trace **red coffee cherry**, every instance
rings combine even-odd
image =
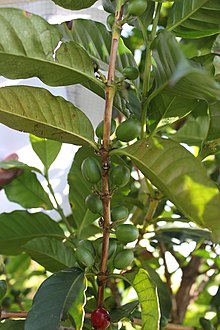
[[[110,317],[109,312],[102,308],[98,308],[92,312],[91,317],[91,323],[94,328],[98,330],[103,330],[107,329],[110,323]]]

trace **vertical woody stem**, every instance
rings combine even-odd
[[[111,196],[109,188],[108,177],[108,170],[110,165],[109,158],[110,132],[112,115],[113,103],[115,93],[116,89],[115,84],[115,69],[117,52],[121,29],[120,23],[122,18],[121,1],[122,0],[118,0],[117,7],[115,15],[115,23],[113,27],[112,36],[112,40],[110,56],[109,68],[108,75],[105,92],[106,96],[104,123],[103,144],[101,149],[102,167],[103,165],[102,178],[102,190],[101,197],[103,205],[103,216],[104,220],[103,227],[102,255],[99,275],[98,276],[98,294],[97,307],[102,307],[104,302],[104,293],[106,282],[106,278],[108,255],[109,239],[110,215],[110,204]]]

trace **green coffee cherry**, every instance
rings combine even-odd
[[[109,243],[108,256],[109,260],[111,257],[115,252],[117,248],[117,241],[115,239],[111,238],[110,237]],[[99,257],[103,256],[102,255],[102,241],[101,241],[98,247],[98,248],[97,252]]]
[[[81,169],[82,173],[84,178],[89,182],[94,184],[99,182],[101,178],[101,167],[97,159],[93,157],[88,157],[82,162]]]
[[[113,185],[118,187],[122,187],[126,185],[129,182],[130,178],[130,173],[131,175],[129,168],[125,166],[119,165],[114,167],[110,170],[110,180]]]
[[[104,128],[104,120],[100,122],[97,127],[95,132],[98,138],[102,139],[103,138]],[[111,120],[110,137],[113,134],[116,128],[116,123],[114,119]]]
[[[2,280],[0,280],[0,300],[4,297],[7,291],[7,285],[6,281]]]
[[[126,67],[123,69],[123,73],[124,77],[130,80],[134,80],[138,78],[139,74],[139,72],[137,68],[135,67],[128,66],[130,67]]]
[[[137,228],[133,225],[131,224],[120,224],[116,229],[115,231],[116,237],[118,240],[124,244],[135,241],[138,237],[139,236],[139,232]]]
[[[129,213],[128,209],[124,206],[118,206],[111,209],[111,221],[125,221],[128,217]]]
[[[76,250],[76,259],[80,266],[85,267],[92,267],[94,263],[94,256],[88,249],[83,246],[78,246],[78,248]]]
[[[132,250],[124,250],[116,254],[116,255],[113,260],[113,264],[115,268],[120,269],[124,269],[126,268],[133,262],[134,258],[134,254]]]
[[[147,8],[147,0],[133,0],[129,2],[127,10],[128,14],[132,16],[139,16],[143,14]]]
[[[85,203],[87,207],[91,212],[96,214],[99,213],[97,214],[102,214],[103,210],[102,202],[98,196],[94,194],[90,194],[86,197],[85,202]]]
[[[116,135],[117,139],[124,142],[128,142],[136,138],[140,135],[141,131],[141,126],[139,121],[135,119],[130,119],[126,120],[119,125],[116,130]]]
[[[81,248],[82,246],[82,248],[88,250],[94,257],[95,255],[95,251],[92,241],[88,240],[84,240],[80,241],[78,246]]]

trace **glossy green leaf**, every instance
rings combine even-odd
[[[83,309],[85,297],[80,294],[85,292],[86,286],[84,274],[79,268],[72,268],[72,269],[64,270],[54,274],[45,281],[42,284],[38,290],[34,298],[32,307],[25,322],[25,330],[52,330],[59,329],[61,321],[68,318],[68,312],[72,305],[78,298],[79,294],[83,298],[78,304],[77,309],[83,319],[84,313]]]
[[[174,30],[176,35],[181,37],[188,38],[200,38],[205,36],[209,36],[220,32],[220,23],[219,19],[220,11],[220,5],[218,1],[212,0],[188,0],[187,2],[183,1],[177,1],[173,6],[171,15],[169,15],[168,26],[168,30]]]
[[[0,324],[0,329],[3,330],[24,330],[24,320],[3,320]]]
[[[81,1],[75,0],[52,0],[54,3],[64,8],[75,10],[78,10],[90,7],[98,0],[79,0]]]
[[[22,248],[25,252],[29,254],[31,258],[43,266],[47,270],[51,272],[56,272],[67,268],[74,267],[75,263],[74,251],[70,247],[65,245],[64,243],[52,238],[44,237],[35,238],[27,242]]]
[[[202,69],[197,65],[192,65],[184,56],[173,34],[165,31],[160,33],[155,42],[153,48],[153,57],[155,61],[154,69],[156,86],[150,97],[150,100],[162,92],[162,91],[182,98],[197,99],[205,100],[209,102],[213,102],[220,99],[220,85],[213,79],[209,73]]]
[[[106,72],[109,66],[111,45],[111,34],[106,28],[103,24],[95,21],[82,19],[76,19],[74,20],[57,25],[57,29],[61,32],[65,41],[73,41],[81,45],[88,53],[92,57],[94,64],[94,68],[97,67],[101,69]],[[137,67],[134,57],[130,50],[125,46],[123,41],[124,40],[120,39],[119,44],[118,51],[116,59],[116,76],[122,78],[122,72],[124,67],[131,66]],[[82,83],[85,87],[89,89],[104,99],[105,99],[105,91],[103,86],[95,84],[90,80],[88,80]],[[123,111],[125,101],[117,92],[114,99],[114,105],[118,110]],[[138,79],[133,82],[138,85]]]
[[[60,142],[42,138],[32,135],[30,135],[30,141],[33,149],[40,159],[44,166],[46,170],[48,170],[58,155],[62,145]]]
[[[55,238],[61,240],[65,238],[64,234],[61,228],[58,223],[49,218],[46,214],[41,213],[37,213],[31,214],[25,211],[15,211],[11,213],[4,213],[0,214],[0,254],[11,255],[16,255],[22,251],[22,247],[25,243],[34,238],[43,237],[48,237]]]
[[[186,215],[189,219],[202,226],[207,227],[213,231],[213,235],[217,240],[220,236],[220,224],[219,220],[220,204],[220,196],[219,191],[213,182],[207,176],[206,171],[202,164],[188,151],[184,147],[173,141],[165,138],[156,137],[138,141],[132,145],[125,148],[111,151],[111,154],[119,154],[128,156],[142,172],[158,189],[164,193],[166,197],[174,203],[182,213]]]
[[[96,148],[96,145],[93,138],[94,134],[94,131],[91,123],[84,113],[63,98],[54,96],[46,90],[41,88],[26,86],[14,86],[10,87],[4,87],[0,89],[0,122],[14,129],[31,133],[38,136],[63,142],[81,145],[89,144]]]
[[[81,165],[84,159],[89,156],[95,157],[94,150],[93,152],[92,148],[82,147],[75,155],[73,163],[68,176],[68,183],[70,187],[69,192],[69,199],[76,228],[76,232],[79,239],[84,239],[92,235],[92,233],[90,233],[90,229],[95,229],[93,223],[96,218],[97,220],[98,215],[93,213],[88,210],[85,204],[85,200],[87,196],[91,193],[91,190],[93,185],[84,179],[81,170]],[[101,230],[96,226],[97,231],[99,232]]]
[[[22,162],[16,160],[12,160],[8,161],[4,160],[5,161],[0,161],[0,168],[3,169],[7,170],[8,169],[19,168],[23,170],[27,170],[34,171],[40,173],[42,172],[38,169],[34,167],[28,165]]]
[[[149,128],[152,134],[156,130],[158,130],[163,127],[171,124],[179,120],[184,117],[197,107],[199,102],[195,99],[187,99],[164,93],[161,93],[156,97],[152,100],[148,114],[149,124]]]
[[[210,124],[207,139],[208,141],[220,138],[220,128],[219,130],[220,124],[220,102],[216,102],[216,103],[210,106],[209,108],[210,120]]]
[[[6,185],[4,189],[7,196],[8,200],[19,204],[25,208],[42,208],[46,210],[50,210],[53,209],[53,204],[52,204],[48,195],[43,188],[41,184],[37,178],[36,174],[30,171],[25,171],[10,183],[11,184]]]
[[[141,268],[132,273],[127,273],[125,276],[129,281],[136,291],[138,296],[141,307],[142,323],[141,330],[158,330],[159,326],[160,317],[160,313],[158,299],[156,286],[148,274],[144,269]]]
[[[106,28],[104,24],[91,20],[80,19],[76,19],[71,21],[62,23],[62,24],[57,26],[58,29],[62,34],[65,41],[72,41],[76,42],[82,46],[88,53],[97,63],[101,69],[107,71],[109,65],[111,45],[111,34]],[[133,66],[137,67],[134,57],[130,50],[125,46],[123,41],[124,40],[120,39],[117,57],[116,62],[116,68],[122,75],[123,68],[129,66]],[[116,74],[118,73],[116,70]]]
[[[53,86],[72,85],[90,79],[95,83],[103,85],[95,78],[92,62],[86,51],[79,45],[73,42],[65,43],[60,43],[61,39],[61,35],[55,26],[50,25],[47,21],[37,15],[31,14],[22,10],[10,8],[0,8],[0,67],[1,75],[11,79],[22,78],[27,78],[35,76],[39,78],[46,84]]]

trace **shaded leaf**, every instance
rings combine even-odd
[[[53,209],[53,205],[50,200],[48,195],[43,188],[41,184],[37,178],[36,174],[30,171],[25,171],[15,179],[9,184],[4,187],[4,189],[8,199],[13,202],[20,204],[23,208],[42,208],[46,210],[50,210]]]
[[[156,96],[163,91],[182,98],[197,99],[205,100],[209,102],[213,102],[220,99],[220,85],[203,69],[197,65],[192,65],[184,56],[173,34],[163,31],[159,35],[155,41],[153,48],[153,55],[155,62],[154,70],[155,74],[155,82],[156,84],[154,92],[151,94],[150,99]]]
[[[128,303],[115,309],[111,310],[110,315],[111,322],[115,323],[120,321],[122,318],[129,317],[134,310],[139,304],[139,301],[134,301],[129,303]]]
[[[184,117],[188,114],[194,109],[198,106],[198,101],[195,99],[188,99],[182,98],[178,96],[170,95],[165,93],[161,93],[152,100],[149,111],[148,115],[149,121],[149,128],[151,133],[155,130],[165,126],[173,123]]]
[[[210,120],[210,124],[208,133],[207,140],[208,141],[220,138],[220,128],[219,130],[220,124],[220,102],[216,102],[216,103],[212,105],[211,104],[209,108]]]
[[[94,131],[91,123],[84,113],[60,96],[56,97],[46,90],[41,88],[26,86],[14,86],[10,87],[5,87],[0,89],[0,122],[14,129],[31,133],[38,136],[55,140],[62,142],[82,145],[89,144],[96,148],[96,145],[93,138],[94,134]]]
[[[48,170],[58,155],[62,145],[60,142],[42,138],[37,137],[33,135],[30,135],[30,141],[33,149],[38,156],[45,167],[46,170]]]
[[[2,75],[10,79],[23,78],[27,78],[35,76],[39,78],[46,84],[53,86],[72,85],[90,79],[94,82],[103,85],[96,78],[94,74],[92,62],[86,51],[80,46],[74,42],[64,43],[60,44],[61,35],[55,26],[50,25],[46,20],[36,15],[28,13],[22,10],[10,8],[0,8],[0,70]]]
[[[85,200],[87,196],[91,193],[91,191],[93,184],[92,184],[85,180],[82,174],[81,169],[81,165],[84,159],[90,156],[95,157],[94,151],[92,148],[82,147],[75,155],[74,160],[68,175],[68,183],[70,187],[69,192],[69,199],[76,228],[76,232],[78,239],[84,239],[92,235],[92,231],[90,234],[90,230],[94,229],[94,225],[93,223],[96,218],[97,220],[98,214],[93,213],[88,210],[85,204]],[[96,227],[99,232],[101,230],[97,227]]]
[[[155,232],[156,236],[154,237],[157,239],[163,239],[169,242],[174,238],[178,239],[182,242],[186,242],[186,240],[189,240],[200,241],[201,239],[206,240],[211,240],[211,235],[209,231],[198,228],[190,227],[176,226],[172,224],[172,225],[166,224],[168,225],[160,226]]]
[[[207,176],[204,166],[188,151],[184,147],[173,141],[166,139],[156,137],[138,141],[132,145],[125,148],[111,151],[111,154],[118,154],[125,155],[131,158],[132,160],[145,176],[177,206],[179,210],[191,220],[199,225],[207,227],[213,231],[213,235],[217,240],[220,235],[220,224],[219,220],[220,204],[220,198],[219,191],[216,186]]]
[[[206,102],[200,102],[193,113],[186,119],[186,121],[182,127],[178,130],[176,134],[172,135],[172,139],[182,143],[186,143],[189,145],[195,145],[200,146],[206,141],[209,129],[210,118],[208,112],[208,106]]]
[[[158,330],[159,326],[160,314],[158,299],[156,286],[148,274],[145,270],[141,268],[132,273],[127,273],[125,276],[129,281],[136,291],[137,292],[142,312],[142,330]]]
[[[24,330],[24,320],[5,320],[0,323],[0,329],[3,330]]]
[[[64,270],[54,274],[42,283],[36,294],[34,298],[32,307],[25,322],[25,330],[50,330],[59,329],[61,319],[64,320],[68,318],[68,312],[72,305],[78,298],[81,293],[85,291],[86,287],[84,275],[84,272],[77,268],[71,268],[73,269]],[[79,311],[81,315],[81,318],[83,318],[83,307],[85,298],[83,294],[82,300],[77,305],[82,307]]]
[[[10,213],[4,213],[0,214],[0,253],[7,255],[16,255],[22,251],[22,247],[25,243],[34,238],[43,237],[48,237],[55,238],[61,240],[65,238],[63,231],[57,223],[51,219],[45,214],[41,213],[37,213],[31,214],[25,211],[15,211]]]
[[[75,10],[79,10],[85,8],[91,7],[97,0],[79,0],[81,1],[75,0],[51,0],[55,3],[60,6],[64,8]]]
[[[219,19],[220,11],[220,5],[218,1],[212,0],[188,0],[187,2],[183,1],[178,1],[173,5],[171,15],[169,15],[168,24],[168,30],[174,30],[176,35],[181,37],[188,38],[200,38],[205,36],[209,36],[220,32],[220,23]]]
[[[70,247],[65,245],[64,243],[52,238],[44,237],[35,238],[27,242],[22,248],[23,250],[31,256],[31,258],[43,266],[47,270],[51,272],[56,272],[67,268],[74,267],[75,263],[74,251]]]

